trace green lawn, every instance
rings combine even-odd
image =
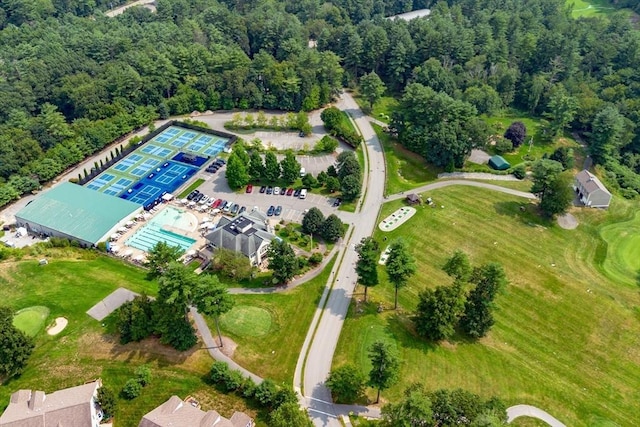
[[[24,332],[27,336],[34,337],[41,331],[49,314],[49,309],[44,306],[33,306],[21,309],[14,315],[13,324],[16,328]]]
[[[524,199],[476,188],[450,187],[423,194],[423,198],[432,197],[437,208],[424,207],[406,224],[389,233],[374,232],[383,249],[394,237],[404,237],[417,260],[418,272],[408,286],[400,291],[400,311],[392,312],[393,290],[381,268],[381,284],[369,291],[373,303],[358,314],[352,304],[338,345],[334,367],[350,361],[368,371],[367,349],[375,339],[387,340],[397,348],[402,362],[401,373],[402,382],[382,394],[384,399],[397,400],[408,383],[423,382],[429,389],[462,387],[485,396],[497,395],[510,405],[524,403],[542,407],[569,426],[591,426],[614,422],[620,425],[639,425],[640,419],[637,404],[640,398],[640,359],[638,329],[640,318],[640,298],[637,281],[637,257],[627,256],[624,248],[635,245],[630,239],[640,226],[640,215],[633,216],[639,206],[615,199],[609,211],[583,210],[574,212],[581,224],[576,230],[562,230],[555,223],[539,220],[535,206]],[[467,252],[474,265],[495,260],[503,263],[511,283],[497,299],[496,324],[488,336],[476,343],[459,337],[437,345],[425,341],[413,334],[410,318],[421,289],[452,282],[439,268],[456,248]],[[401,200],[383,205],[381,219],[402,205]],[[389,309],[379,314],[376,309],[379,302]]]
[[[503,136],[510,124],[516,121],[520,121],[525,124],[527,131],[527,137],[525,141],[518,149],[511,153],[501,154],[513,167],[523,161],[540,159],[544,154],[551,154],[554,150],[560,146],[569,146],[579,153],[580,145],[567,134],[561,137],[552,142],[543,140],[540,119],[529,116],[521,112],[514,112],[512,113],[484,118],[488,125],[492,134]],[[491,155],[496,154],[492,147],[488,147],[488,151]],[[534,142],[530,147],[530,141]]]
[[[386,117],[391,117],[392,113],[399,106],[399,102],[396,98],[389,96],[383,96],[374,104],[370,116],[382,122],[389,123],[390,119]],[[363,110],[367,111],[369,108],[368,102],[356,94],[354,98],[358,104]]]
[[[243,314],[254,314],[256,318],[239,320],[237,311],[233,310],[221,318],[221,326],[223,334],[230,337],[238,344],[233,359],[247,369],[265,378],[270,378],[276,381],[291,384],[296,363],[310,323],[335,261],[335,257],[316,278],[290,291],[280,293],[260,295],[237,295],[235,299]],[[265,323],[268,316],[270,325],[267,332],[257,339],[249,329],[251,324]],[[209,326],[214,330],[214,322],[208,318]]]
[[[178,195],[178,199],[182,199],[187,197],[193,190],[197,189],[200,185],[204,183],[206,181],[203,179],[197,179],[197,180],[187,187],[183,192]]]
[[[613,6],[609,0],[566,0],[567,5],[572,5],[572,14],[573,18],[600,16],[605,16],[613,13],[618,10]]]
[[[85,314],[88,309],[118,287],[125,287],[137,292],[156,293],[156,283],[145,280],[146,271],[114,259],[90,251],[77,249],[53,249],[31,248],[24,251],[21,260],[11,259],[0,262],[0,299],[15,309],[46,303],[50,311],[50,318],[64,316],[70,321],[66,329],[58,335],[39,334],[35,337],[36,347],[22,376],[5,383],[0,389],[0,412],[7,406],[11,393],[19,389],[36,389],[48,392],[85,383],[96,378],[101,378],[104,384],[119,392],[126,380],[134,376],[135,369],[142,364],[149,364],[153,374],[152,383],[143,390],[141,396],[131,401],[118,398],[117,425],[123,427],[136,427],[143,415],[175,394],[183,398],[190,394],[198,397],[205,410],[215,409],[229,418],[235,410],[243,410],[258,418],[258,425],[265,426],[264,416],[252,408],[248,408],[242,399],[220,393],[202,380],[213,362],[207,352],[197,347],[190,351],[181,353],[158,343],[155,338],[122,346],[117,343],[117,337],[107,334],[101,324]],[[38,262],[45,255],[49,262],[48,266],[40,266]]]
[[[441,170],[427,163],[421,156],[406,149],[388,134],[384,132],[380,126],[373,123],[371,124],[382,145],[384,152],[387,171],[386,173],[385,194],[394,194],[412,189],[425,184],[436,179]]]

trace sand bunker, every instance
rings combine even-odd
[[[558,217],[557,220],[558,223],[561,228],[570,230],[573,229],[577,228],[579,224],[578,220],[571,214],[567,213],[563,215]]]
[[[57,318],[56,318],[53,326],[47,329],[47,333],[52,336],[57,334],[64,330],[68,323],[67,319],[63,317],[59,317]]]

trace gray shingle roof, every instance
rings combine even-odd
[[[96,381],[83,385],[61,390],[48,394],[41,391],[20,390],[12,394],[9,405],[0,418],[0,427],[84,427],[91,426],[91,408],[93,395],[100,386],[100,382]]]
[[[585,169],[577,174],[575,178],[588,193],[591,193],[597,190],[601,190],[610,195],[611,194],[604,185],[597,177]]]
[[[243,254],[248,257],[252,257],[264,242],[268,243],[276,237],[267,231],[266,222],[266,217],[260,211],[252,211],[254,212],[240,214],[231,220],[225,217],[221,218],[216,227],[206,238],[212,245],[218,248],[223,248],[235,251]]]
[[[172,396],[169,400],[146,414],[140,422],[138,427],[238,427],[246,427],[247,424],[242,424],[242,421],[251,420],[246,414],[240,413],[233,414],[242,414],[236,419],[241,424],[237,424],[223,417],[217,412],[212,410],[205,412],[189,404],[184,402],[178,396]]]

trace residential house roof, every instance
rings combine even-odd
[[[12,394],[8,406],[5,411],[0,417],[0,427],[86,427],[91,425],[91,412],[92,398],[101,384],[99,380],[79,386],[60,390],[47,395],[44,391],[20,390]]]
[[[241,427],[245,427],[249,424],[243,423],[246,419],[251,423],[251,419],[245,414],[236,412],[231,420],[223,417],[217,412],[212,410],[205,412],[190,404],[183,401],[178,396],[172,396],[169,400],[151,411],[145,415],[137,427]],[[236,422],[232,421],[236,416]]]
[[[610,195],[611,194],[600,180],[594,175],[587,170],[583,170],[576,175],[575,179],[579,182],[583,189],[589,193],[592,193],[597,190],[601,190]]]

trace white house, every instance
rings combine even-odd
[[[574,188],[578,195],[580,200],[586,207],[603,208],[608,208],[612,197],[611,193],[606,188],[602,182],[594,175],[587,170],[583,170],[576,175],[575,179]]]

